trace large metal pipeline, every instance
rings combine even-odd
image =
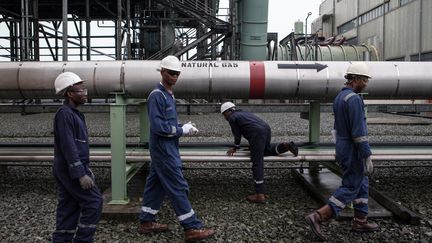
[[[176,98],[189,98],[274,99],[296,99],[331,100],[343,86],[344,80],[343,76],[350,62],[304,62],[270,61],[257,62],[241,61],[186,61],[181,63],[183,71],[175,88]],[[88,61],[85,62],[0,62],[0,99],[51,98],[59,97],[54,95],[54,81],[57,75],[65,71],[73,71],[88,81],[86,83],[91,98],[107,98],[114,92],[124,93],[135,98],[145,98],[160,80],[160,74],[156,70],[160,61]],[[432,85],[432,76],[430,72],[432,68],[432,62],[367,62],[373,78],[365,91],[366,98],[381,99],[425,99],[431,97]]]

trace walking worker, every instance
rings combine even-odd
[[[55,81],[55,86],[56,94],[60,94],[64,96],[65,101],[55,114],[54,123],[54,157],[53,172],[57,188],[58,200],[56,216],[56,229],[53,234],[52,242],[93,242],[93,237],[102,212],[102,196],[99,189],[96,185],[94,175],[90,169],[88,133],[84,115],[76,109],[78,106],[86,103],[87,99],[87,90],[82,79],[74,73],[70,72],[64,72],[57,77]]]
[[[266,203],[266,198],[264,192],[264,156],[279,155],[288,151],[290,151],[294,156],[298,156],[298,149],[293,142],[287,142],[271,145],[271,128],[267,123],[252,113],[237,109],[234,103],[230,102],[226,102],[221,105],[221,112],[226,120],[228,121],[234,136],[234,147],[227,150],[227,155],[232,156],[240,147],[241,138],[242,136],[249,141],[252,164],[252,168],[254,183],[255,194],[250,195],[246,197],[246,200],[253,203]]]
[[[342,184],[332,195],[328,200],[327,204],[316,211],[305,217],[306,221],[310,226],[315,235],[324,240],[326,239],[321,232],[321,223],[339,215],[348,203],[353,202],[354,212],[354,217],[352,223],[352,230],[359,232],[368,232],[378,230],[378,224],[367,221],[368,209],[368,190],[369,186],[368,175],[373,173],[373,164],[371,158],[371,150],[369,145],[366,119],[363,100],[358,93],[365,89],[371,77],[367,65],[362,62],[354,62],[348,68],[345,76],[346,80],[345,86],[336,97],[333,104],[334,120],[334,126],[336,137],[336,159],[343,169],[343,173]]]
[[[148,176],[143,194],[143,199],[141,211],[139,218],[140,222],[139,232],[143,234],[155,232],[168,231],[168,225],[164,224],[156,223],[156,216],[166,195],[169,198],[180,223],[185,231],[185,242],[201,240],[209,237],[215,234],[214,230],[203,227],[202,223],[197,217],[188,199],[189,189],[187,182],[184,177],[182,171],[182,163],[179,152],[179,137],[199,132],[192,122],[182,125],[178,124],[175,99],[173,92],[173,87],[176,83],[181,72],[181,65],[179,59],[174,56],[167,56],[161,61],[159,70],[163,80],[157,86],[149,95],[147,100],[148,104],[148,111],[150,123],[150,138],[149,147],[151,159],[150,171]]]

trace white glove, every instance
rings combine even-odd
[[[189,122],[185,124],[182,126],[183,134],[186,135],[191,135],[195,134],[199,132],[199,130],[194,126],[195,124],[190,121]]]
[[[80,184],[82,188],[82,189],[87,190],[93,187],[94,185],[94,183],[92,179],[87,175],[85,175],[79,178],[79,180]]]
[[[364,160],[366,170],[365,174],[368,176],[372,175],[374,172],[373,162],[372,161],[370,155],[369,157],[365,159],[365,162]]]

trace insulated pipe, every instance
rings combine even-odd
[[[378,61],[379,59],[378,51],[373,46],[367,45],[356,46],[354,45],[327,45],[323,46],[307,45],[298,45],[298,56],[302,55],[303,60],[307,61],[311,61],[315,60],[315,53],[317,53],[317,61],[364,61],[367,52],[370,61]],[[291,49],[290,44],[278,45],[278,61],[284,61],[282,60],[290,61],[291,56],[290,53],[292,51],[296,51],[296,49]],[[306,52],[310,53],[305,57]],[[307,60],[303,59],[307,57]]]
[[[377,156],[381,158],[385,158],[387,156],[399,156],[403,157],[416,156],[432,156],[432,151],[428,148],[421,149],[409,148],[402,149],[397,147],[396,149],[388,150],[373,149],[372,151],[374,156]],[[23,147],[19,149],[14,149],[10,150],[0,151],[0,157],[17,156],[24,156],[28,157],[37,156],[53,156],[52,148],[48,149],[31,150],[27,150],[23,151]],[[199,157],[203,156],[226,157],[226,150],[212,151],[213,150],[204,151],[180,150],[180,156],[194,156]],[[307,156],[305,157],[314,156],[335,156],[335,150],[309,151],[300,151],[298,156]],[[134,151],[126,150],[126,156],[148,157],[150,154],[148,150],[140,150]],[[90,150],[90,156],[98,157],[101,156],[110,156],[111,154],[110,150],[100,151],[94,151]],[[241,151],[237,151],[233,157],[250,157],[250,151],[243,151],[239,150]],[[275,157],[279,157],[285,159],[292,156],[289,152]]]
[[[331,162],[335,161],[335,155],[300,155],[296,157],[280,156],[270,156],[264,157],[264,162]],[[249,156],[181,156],[181,160],[184,162],[251,162]],[[432,161],[432,155],[372,155],[371,157],[373,161]],[[30,155],[12,156],[3,155],[5,156],[0,156],[0,162],[46,162],[53,161],[53,156],[43,155],[34,156]],[[132,163],[150,162],[151,160],[149,155],[145,156],[130,156],[126,155],[126,161]],[[90,160],[96,162],[107,162],[111,161],[111,155],[99,155],[97,156],[90,156]]]
[[[182,65],[182,72],[174,89],[177,98],[202,98],[209,99],[213,98],[246,99],[302,99],[331,101],[344,85],[345,80],[343,76],[350,62],[304,62],[270,61],[257,62],[241,61],[184,61]],[[0,63],[0,99],[51,98],[58,98],[54,93],[54,81],[58,74],[65,71],[71,71],[76,73],[85,80],[91,98],[109,98],[113,92],[120,92],[134,98],[145,98],[161,79],[160,73],[156,71],[160,61],[87,61],[85,62],[6,62]],[[372,78],[365,92],[365,98],[374,99],[430,99],[432,87],[431,62],[367,62]]]

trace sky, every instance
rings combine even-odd
[[[269,9],[268,32],[278,32],[278,39],[280,40],[286,36],[294,30],[294,23],[299,20],[304,22],[304,24],[309,11],[313,14],[308,18],[308,33],[310,33],[310,25],[319,15],[319,6],[323,0],[269,0]]]

